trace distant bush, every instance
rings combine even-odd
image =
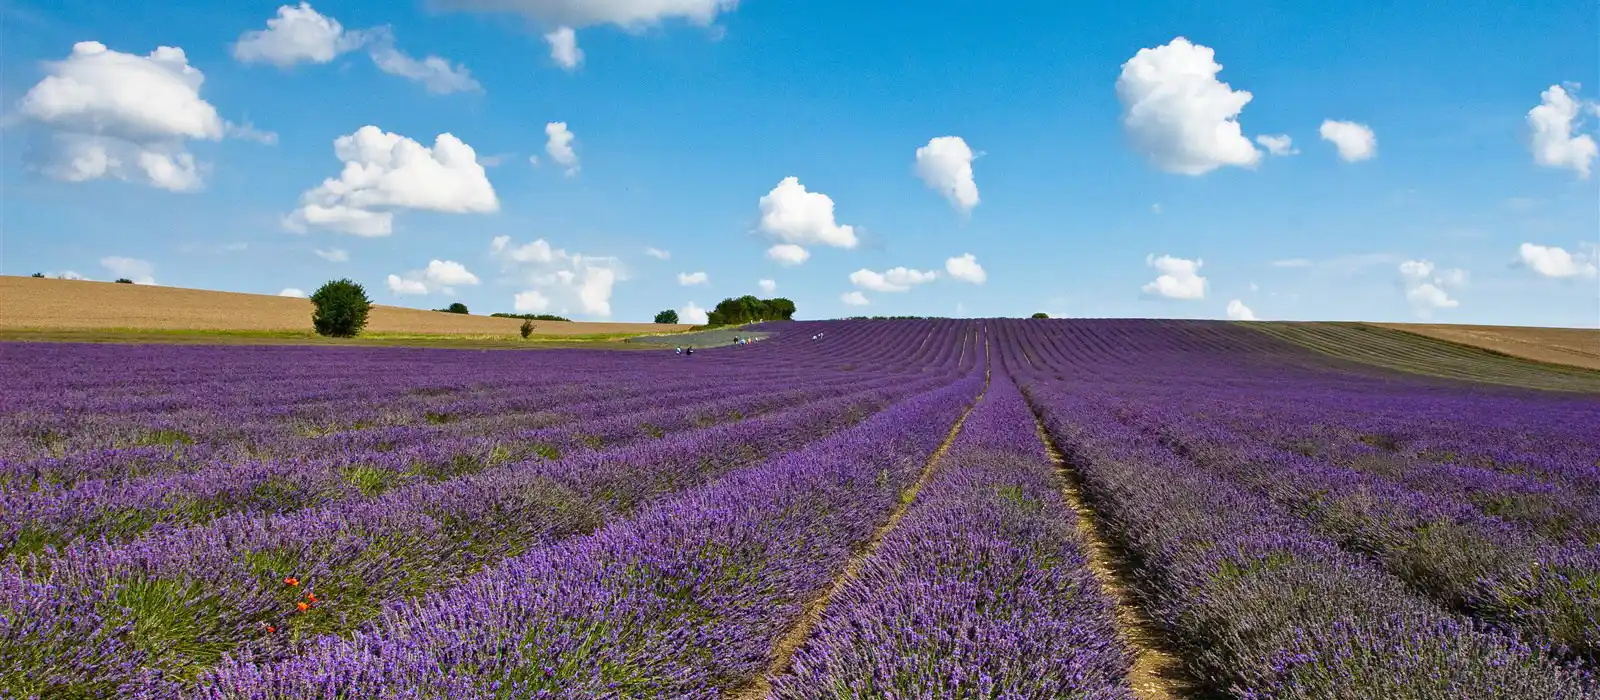
[[[669,309],[662,311],[655,315],[654,322],[658,324],[678,324],[680,319],[678,313],[674,310]]]
[[[115,283],[122,284],[133,284],[133,280],[126,278],[119,278],[115,280]]]
[[[561,316],[546,314],[522,314],[500,313],[493,313],[489,316],[499,318],[513,318],[538,321],[547,321],[570,322],[570,319]]]
[[[1033,314],[1030,318],[1035,319],[1048,319],[1049,317],[1047,313],[1043,312],[1038,312]]]
[[[855,316],[847,317],[843,320],[929,320],[944,319],[948,317],[926,316],[901,315],[899,316]]]
[[[464,303],[456,302],[451,304],[446,308],[437,310],[443,312],[461,314],[470,314],[468,308]]]
[[[36,272],[31,275],[32,278],[45,278],[45,274],[41,272]]]
[[[361,285],[347,279],[340,279],[323,284],[310,298],[315,308],[312,317],[314,329],[319,335],[337,337],[354,337],[364,329],[372,304]]]
[[[530,337],[535,327],[531,319],[525,319],[520,328],[521,338],[526,339]]]
[[[796,310],[794,303],[786,298],[760,299],[750,295],[737,298],[727,298],[718,303],[714,309],[708,312],[708,326],[729,326],[769,320],[791,320]]]

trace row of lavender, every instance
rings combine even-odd
[[[1243,697],[1587,697],[1597,692],[1593,677],[1599,571],[1592,512],[1595,444],[1589,436],[1600,433],[1600,403],[1593,398],[1406,380],[1393,374],[1320,366],[1313,355],[1287,347],[1254,349],[1260,338],[1247,328],[1202,324],[1143,324],[1145,333],[1165,340],[1160,351],[1104,358],[1093,348],[1133,324],[998,324],[997,335],[1058,444],[1068,453],[1098,514],[1127,552],[1150,612],[1177,642],[1193,675],[1204,687]],[[1165,361],[1192,343],[1197,350],[1181,363]],[[1233,353],[1215,342],[1233,333]]]
[[[563,453],[515,459],[468,474],[402,483],[379,494],[352,494],[301,510],[243,508],[210,520],[184,519],[134,534],[131,541],[83,541],[9,558],[0,571],[0,689],[22,694],[98,696],[123,692],[172,697],[229,653],[260,661],[292,655],[322,634],[331,640],[363,629],[388,609],[449,591],[503,561],[624,521],[655,500],[758,466],[766,456],[787,452],[853,425],[905,398],[932,391],[972,372],[979,362],[977,334],[950,324],[927,324],[920,337],[873,337],[868,333],[825,352],[800,346],[766,357],[709,352],[695,359],[716,371],[684,370],[683,379],[722,383],[741,390],[708,395],[675,409],[651,408],[676,397],[646,393],[613,416],[573,426],[584,431]],[[795,388],[773,394],[760,380],[767,377]],[[227,464],[217,462],[198,471],[228,477]],[[141,484],[149,475],[94,482]],[[460,361],[471,354],[444,355],[418,359]],[[236,478],[252,470],[238,464]],[[108,382],[121,389],[136,382]]]

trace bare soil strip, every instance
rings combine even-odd
[[[1116,622],[1120,639],[1136,656],[1127,681],[1136,698],[1144,700],[1173,700],[1197,696],[1197,684],[1190,678],[1179,657],[1169,650],[1170,646],[1159,627],[1140,606],[1130,584],[1130,570],[1126,560],[1101,531],[1095,515],[1080,492],[1081,476],[1067,463],[1062,454],[1050,440],[1041,421],[1035,413],[1036,429],[1057,468],[1063,476],[1063,496],[1076,513],[1078,533],[1084,542],[1090,568],[1100,583],[1102,590],[1116,601]]]
[[[766,671],[744,685],[731,690],[727,696],[735,700],[754,700],[768,697],[771,691],[770,678],[780,676],[788,670],[797,652],[819,622],[825,609],[846,583],[858,576],[863,565],[878,549],[888,534],[893,531],[915,500],[922,487],[928,482],[942,457],[947,453],[967,418],[986,394],[990,374],[987,362],[988,344],[985,340],[985,389],[957,420],[943,441],[926,462],[916,481],[905,491],[887,521],[876,530],[863,549],[850,559],[846,566],[822,594],[805,605],[799,619],[779,641],[774,650],[774,656]]]

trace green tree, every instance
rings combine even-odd
[[[678,324],[680,319],[678,313],[674,310],[669,309],[660,312],[654,316],[654,322],[658,324]]]
[[[464,314],[468,314],[470,313],[467,306],[463,303],[459,302],[451,303],[447,308],[440,310],[449,313]]]
[[[314,306],[312,321],[315,330],[319,335],[337,337],[354,337],[364,329],[372,304],[361,285],[347,279],[340,279],[323,284],[310,298]]]
[[[31,275],[32,278],[44,278],[45,274],[41,272],[36,272]]]
[[[115,280],[115,283],[122,284],[133,284],[133,280],[126,278],[119,278]]]
[[[525,339],[529,338],[536,326],[532,323],[532,319],[525,319],[520,327],[520,333],[522,338]]]
[[[1049,317],[1047,313],[1043,312],[1037,312],[1032,315],[1031,318],[1036,319],[1048,319]]]

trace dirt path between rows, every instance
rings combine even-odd
[[[825,610],[847,583],[858,576],[863,565],[878,549],[887,535],[893,531],[915,500],[917,495],[930,479],[943,456],[947,453],[960,431],[966,419],[983,399],[990,381],[989,344],[985,337],[985,386],[977,398],[959,417],[941,444],[928,459],[916,481],[902,493],[900,500],[885,523],[876,530],[861,551],[850,559],[843,570],[821,595],[808,603],[797,621],[776,645],[773,659],[765,672],[743,685],[730,690],[728,697],[734,700],[755,700],[768,697],[771,691],[771,679],[787,672],[800,648],[820,621]]]
[[[1115,620],[1119,636],[1124,645],[1133,652],[1135,658],[1127,681],[1136,698],[1143,700],[1176,700],[1193,696],[1197,685],[1188,674],[1180,659],[1170,651],[1165,635],[1139,604],[1130,585],[1131,574],[1125,557],[1114,548],[1101,530],[1096,516],[1085,500],[1080,489],[1081,477],[1067,462],[1049,437],[1040,418],[1034,413],[1035,427],[1053,462],[1063,477],[1063,496],[1077,515],[1077,530],[1084,543],[1090,569],[1098,580],[1102,590],[1116,602]]]

